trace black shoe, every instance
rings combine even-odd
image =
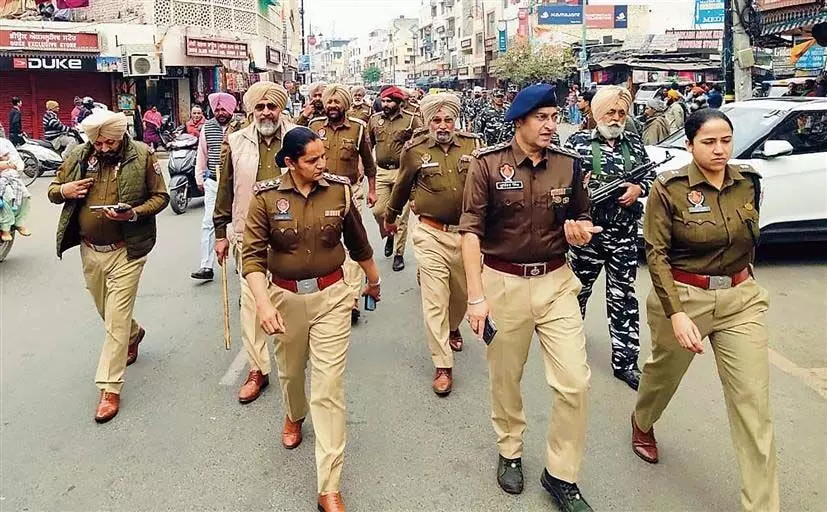
[[[193,279],[204,280],[213,280],[214,276],[214,272],[213,269],[207,268],[202,268],[197,271],[192,273],[191,276]]]
[[[384,256],[386,257],[390,257],[393,253],[394,239],[394,235],[390,234],[386,237],[386,240],[384,250]]]
[[[522,468],[521,458],[511,459],[507,459],[500,455],[497,473],[497,481],[500,487],[506,492],[510,494],[519,494],[523,491],[524,485],[524,480]]]
[[[639,369],[635,365],[635,367],[629,369],[623,370],[614,370],[614,375],[616,378],[625,382],[633,389],[637,391],[639,386],[640,376],[641,374]]]
[[[352,325],[356,325],[358,323],[361,313],[359,309],[355,308],[351,310],[351,323]]]
[[[399,255],[395,255],[393,260],[392,269],[397,272],[403,270],[405,267],[403,256]]]
[[[541,484],[551,495],[558,507],[563,512],[593,512],[593,510],[582,496],[577,485],[560,480],[550,475],[545,468],[541,477]]]

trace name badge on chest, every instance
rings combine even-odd
[[[290,202],[284,198],[279,198],[276,203],[276,208],[277,212],[272,218],[277,221],[292,220],[293,218],[292,214],[290,211]]]
[[[688,207],[688,212],[692,214],[699,213],[707,213],[711,211],[710,207],[704,204],[705,202],[705,196],[701,191],[697,190],[691,190],[687,195],[687,199],[692,206]]]
[[[520,190],[524,188],[523,182],[518,180],[512,180],[515,174],[515,170],[510,164],[504,164],[500,167],[499,172],[503,180],[496,183],[494,187],[498,190]]]

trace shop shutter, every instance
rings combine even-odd
[[[11,106],[11,98],[15,96],[20,97],[23,102],[22,114],[23,118],[23,130],[30,135],[34,133],[33,129],[35,125],[41,124],[40,117],[34,124],[35,108],[33,100],[31,82],[31,73],[27,72],[4,71],[0,71],[0,81],[2,93],[0,97],[0,122],[3,126],[7,137],[9,132],[8,117]]]
[[[112,75],[108,73],[84,72],[37,72],[36,77],[34,98],[37,110],[37,124],[35,132],[37,137],[42,137],[42,117],[45,111],[45,102],[49,100],[56,100],[60,105],[59,119],[66,125],[71,125],[71,112],[74,107],[73,100],[75,96],[91,96],[97,102],[105,104],[110,110],[114,110],[112,103]]]

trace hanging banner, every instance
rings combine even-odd
[[[614,5],[614,28],[618,29],[623,28],[628,28],[628,9],[627,5]]]
[[[504,30],[500,30],[498,33],[498,49],[501,53],[507,51],[507,32]]]
[[[528,34],[528,18],[529,10],[526,8],[520,8],[518,11],[518,21],[517,38],[527,38]]]
[[[538,25],[578,25],[582,23],[582,7],[575,5],[542,5],[538,7]],[[610,9],[612,6],[605,6]]]
[[[724,0],[696,0],[695,5],[695,25],[722,25],[724,22]]]

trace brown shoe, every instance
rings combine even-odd
[[[32,235],[31,231],[25,227],[21,226],[17,226],[16,229],[17,231],[21,236],[28,237]]]
[[[116,393],[101,391],[100,400],[96,410],[95,418],[94,418],[97,423],[106,423],[116,416],[119,410],[120,400],[120,395]]]
[[[449,336],[449,345],[453,352],[461,352],[463,347],[463,339],[459,330],[450,331]]]
[[[13,238],[10,232],[9,232],[4,231],[0,232],[0,239],[4,242],[9,242],[13,240]]]
[[[302,433],[301,431],[304,418],[294,422],[290,418],[286,416],[282,437],[282,441],[283,445],[286,449],[291,450],[299,446],[302,441]]]
[[[240,403],[245,404],[255,401],[259,397],[261,393],[269,384],[269,375],[263,375],[260,370],[249,370],[248,377],[244,384],[240,389],[238,399]]]
[[[131,342],[128,346],[127,366],[131,365],[137,360],[138,354],[138,346],[144,338],[146,333],[144,328],[140,327],[137,335],[134,342]]]
[[[654,464],[658,462],[658,450],[653,428],[648,432],[644,432],[637,427],[633,412],[631,417],[632,429],[632,445],[634,453],[644,461]]]
[[[433,390],[438,396],[443,397],[448,396],[452,390],[452,368],[436,368],[436,370],[432,385]]]
[[[333,493],[319,494],[317,504],[319,512],[345,512],[345,506],[342,500],[340,492],[331,492]]]

